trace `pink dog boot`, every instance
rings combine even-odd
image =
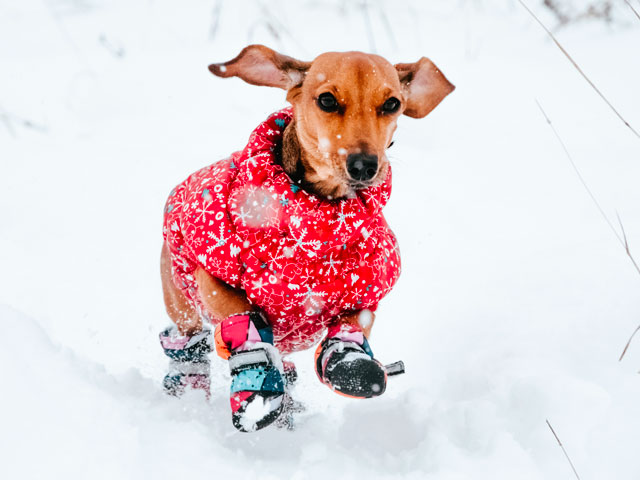
[[[331,326],[327,336],[316,349],[316,371],[320,380],[337,393],[352,398],[369,398],[381,395],[386,390],[387,372],[381,363],[374,359],[372,352],[362,330],[358,326],[347,324]]]
[[[278,351],[273,345],[273,334],[271,328],[259,312],[248,312],[231,316],[218,325],[215,332],[215,344],[218,355],[228,360],[232,378],[230,399],[233,425],[242,432],[251,432],[265,427],[276,421],[283,411],[285,395],[285,383],[283,379],[284,368]]]
[[[191,336],[180,335],[175,324],[160,333],[159,338],[165,354],[171,359],[168,372],[163,381],[163,386],[166,393],[175,396],[182,396],[187,389],[200,390],[204,391],[208,399],[210,395],[210,361],[207,355],[213,350],[211,330],[206,329]]]

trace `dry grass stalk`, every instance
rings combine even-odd
[[[587,192],[603,218],[620,243],[624,248],[625,243],[622,237],[615,228],[593,193],[587,184],[566,146],[550,119],[537,99],[535,101],[553,132],[555,136],[561,145],[581,183]]]
[[[589,78],[559,42],[553,34],[528,7],[523,0],[518,0],[523,7],[536,21],[545,31],[557,46],[582,76],[624,124],[631,130],[636,137],[640,138],[640,134],[629,124]]]
[[[618,215],[618,220],[622,231],[625,249],[627,255],[635,266],[636,270],[640,273],[640,269],[637,263],[631,253],[629,245],[627,239],[625,230],[623,225]],[[640,325],[634,331],[630,337],[622,352],[621,357],[620,355],[619,361],[622,361],[636,333],[640,330]]]
[[[580,480],[580,477],[577,472],[572,461],[571,460],[563,445],[561,441],[548,420],[545,420],[547,424],[557,441],[564,454],[570,465],[577,479]]]
[[[638,12],[629,1],[630,0],[624,0],[625,2],[633,12],[638,19],[640,20],[640,15]]]
[[[624,226],[618,214],[617,217],[622,234],[620,235],[603,209],[593,193],[585,181],[581,173],[566,146],[564,142],[560,136],[540,103],[536,99],[536,103],[563,149],[571,164],[580,181],[609,227],[616,237],[619,242],[625,250],[627,256],[632,263],[636,271],[640,274],[640,267],[631,252]],[[621,361],[625,354],[634,336],[640,328],[639,326],[629,339],[619,359]]]
[[[634,337],[639,330],[640,332],[640,326],[638,326],[634,331],[630,337],[626,345],[625,346],[623,351],[619,359],[619,361],[622,361]]]

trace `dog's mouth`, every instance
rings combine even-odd
[[[373,181],[362,182],[356,181],[350,181],[348,184],[349,188],[353,190],[363,190],[368,188],[374,185],[379,182]]]

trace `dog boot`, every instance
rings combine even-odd
[[[381,395],[386,390],[387,372],[381,363],[373,358],[373,354],[361,329],[354,325],[345,325],[336,325],[329,328],[328,335],[317,348],[315,357],[316,361],[316,371],[320,380],[337,393],[351,398],[369,398]]]
[[[159,338],[165,353],[171,360],[168,372],[163,381],[163,386],[166,393],[175,396],[181,396],[188,388],[204,391],[208,399],[210,395],[210,360],[206,355],[212,351],[212,338],[210,329],[206,329],[191,336],[180,335],[175,324],[160,333]]]
[[[251,432],[268,426],[280,416],[284,405],[285,387],[283,378],[284,368],[278,351],[273,345],[273,334],[271,328],[259,312],[249,312],[230,316],[218,325],[215,332],[215,344],[218,355],[228,360],[232,378],[230,399],[233,425],[242,432]]]

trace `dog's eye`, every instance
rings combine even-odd
[[[396,98],[395,97],[391,97],[385,101],[382,107],[382,112],[385,113],[394,113],[399,109],[400,105],[400,101]]]
[[[337,101],[335,97],[330,93],[326,92],[319,95],[317,102],[319,108],[326,112],[336,112],[339,106]]]

